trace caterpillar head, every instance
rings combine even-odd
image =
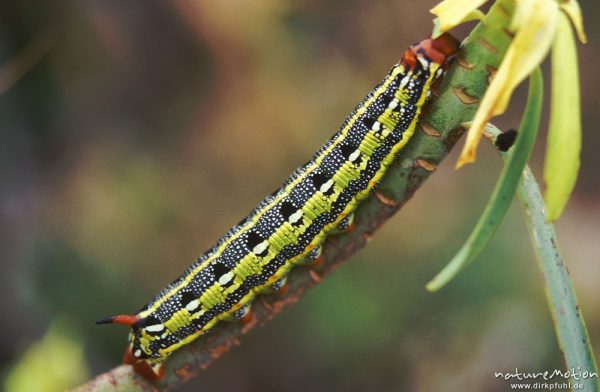
[[[445,33],[434,39],[429,38],[411,46],[404,54],[402,58],[403,63],[413,69],[417,67],[424,69],[429,69],[432,63],[442,67],[446,63],[448,59],[457,53],[460,45],[459,41],[449,33]]]
[[[407,89],[411,89],[411,84],[424,84],[423,88],[426,93],[424,97],[416,103],[421,107],[439,87],[442,75],[450,63],[448,60],[457,53],[460,45],[459,41],[450,34],[446,33],[435,39],[430,38],[413,45],[403,53],[401,64],[408,70],[408,76],[401,82],[401,86],[408,85]]]

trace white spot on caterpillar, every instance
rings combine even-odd
[[[200,304],[199,300],[198,299],[194,299],[187,304],[185,308],[190,312],[192,312],[196,310]]]
[[[227,273],[222,275],[219,279],[218,282],[220,285],[225,285],[229,283],[233,278],[234,277],[234,273],[230,271],[230,272]]]
[[[149,332],[159,332],[163,330],[165,328],[163,324],[154,324],[156,325],[147,326],[146,329]]]
[[[410,80],[410,76],[405,76],[405,77],[401,79],[399,86],[400,88],[404,88]]]
[[[389,103],[388,108],[392,110],[393,110],[399,105],[399,101],[396,99],[394,99]]]
[[[379,131],[381,127],[381,123],[377,121],[373,124],[373,129],[376,133],[377,132]]]
[[[351,163],[358,159],[359,155],[360,157],[360,153],[361,153],[359,149],[357,149],[351,154],[350,155],[348,159]]]
[[[430,65],[430,64],[425,58],[421,56],[417,56],[417,59],[420,63],[423,69],[428,69]]]
[[[252,251],[254,254],[259,255],[263,253],[268,247],[268,242],[265,240],[254,247]],[[225,276],[224,274],[223,276]]]
[[[141,351],[142,350],[138,349],[134,352],[134,356],[138,358],[141,356]]]
[[[333,186],[333,181],[334,180],[330,179],[328,181],[321,185],[320,189],[320,192],[325,193]]]
[[[289,222],[293,224],[299,221],[302,217],[303,213],[301,209],[298,209],[294,214],[290,215],[289,220]]]
[[[441,68],[439,68],[436,72],[436,77],[438,77],[443,73],[443,69]]]

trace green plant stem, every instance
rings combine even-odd
[[[583,316],[564,260],[560,252],[553,225],[547,222],[544,202],[538,185],[529,168],[525,167],[522,173],[517,192],[519,200],[523,209],[528,230],[535,253],[538,267],[541,273],[548,305],[551,315],[560,349],[562,353],[566,371],[582,374],[587,373],[596,373],[596,377],[582,377],[578,380],[571,376],[571,383],[576,382],[583,385],[583,391],[600,391],[600,384],[598,378],[598,369]],[[487,126],[486,137],[493,142],[500,132],[494,127]],[[500,152],[503,159],[507,160],[509,154]]]
[[[356,227],[352,232],[328,238],[323,247],[323,263],[313,268],[297,268],[291,271],[288,281],[288,291],[282,296],[265,295],[257,297],[252,306],[254,320],[251,324],[220,323],[208,334],[174,353],[165,366],[166,378],[153,385],[135,374],[130,366],[122,365],[100,375],[76,390],[81,391],[108,391],[123,390],[132,391],[157,389],[173,389],[195,376],[231,348],[240,344],[240,337],[257,325],[264,324],[283,309],[297,301],[305,290],[317,283],[365,245],[376,230],[398,211],[437,167],[465,131],[459,124],[471,120],[488,85],[488,80],[498,67],[511,41],[511,36],[507,32],[513,10],[513,0],[498,0],[491,9],[485,21],[477,25],[467,39],[456,62],[446,76],[437,96],[432,101],[427,113],[423,114],[417,131],[394,164],[390,166],[377,191],[361,204],[355,215]]]

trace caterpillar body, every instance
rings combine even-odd
[[[221,238],[216,245],[205,253],[178,278],[160,292],[136,314],[114,316],[97,322],[123,324],[132,327],[126,361],[147,378],[161,378],[163,373],[162,364],[172,352],[211,330],[219,320],[242,320],[248,313],[251,301],[257,294],[283,289],[288,272],[293,266],[314,261],[319,258],[321,246],[328,234],[348,228],[357,205],[373,190],[397,154],[413,135],[422,107],[430,95],[432,83],[442,74],[447,59],[458,51],[458,41],[448,33],[434,39],[426,39],[410,47],[379,85],[367,95],[343,123],[340,130],[317,151],[309,162],[295,171],[279,189],[260,203],[250,214]]]

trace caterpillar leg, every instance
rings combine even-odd
[[[248,309],[248,310],[245,314],[239,321],[243,324],[248,324],[252,322],[255,319],[253,311],[250,309]]]
[[[342,233],[345,232],[349,232],[353,230],[355,226],[354,223],[354,214],[349,214],[341,220],[337,227],[338,232]]]
[[[251,311],[251,302],[247,303],[237,310],[233,312],[223,319],[223,320],[233,322],[239,322],[244,320],[250,315]]]
[[[271,285],[271,291],[278,295],[282,295],[286,292],[288,287],[287,282],[287,276],[285,276],[277,281]]]
[[[132,352],[130,348],[128,347],[125,352],[123,359],[123,362],[132,366],[135,372],[146,379],[150,381],[157,381],[163,378],[165,374],[164,367],[161,362],[157,362],[146,360],[141,360],[135,357]]]
[[[287,274],[277,280],[276,280],[271,283],[269,283],[256,292],[258,294],[277,294],[279,295],[284,293],[287,288]]]
[[[321,254],[322,256],[322,246],[320,246],[312,250],[307,254],[305,262],[305,265],[310,266],[315,266],[321,263],[322,261]]]
[[[320,264],[321,260],[322,246],[317,246],[307,253],[305,257],[294,261],[294,265],[301,266],[314,266]]]
[[[254,320],[254,315],[251,309],[251,302],[248,302],[243,306],[226,317],[223,320],[231,322],[238,322],[243,324],[247,324]]]

